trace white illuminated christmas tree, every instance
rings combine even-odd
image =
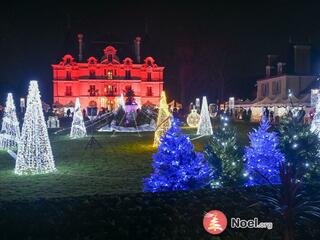
[[[163,90],[161,94],[160,101],[159,110],[157,120],[157,126],[155,131],[153,147],[158,147],[160,144],[161,136],[163,136],[167,131],[170,127],[170,115],[171,117],[169,110],[166,98],[166,95],[164,91]]]
[[[49,173],[55,171],[55,166],[51,147],[43,112],[39,89],[38,88],[38,81],[31,81],[29,87],[29,91],[27,99],[27,104],[26,111],[22,128],[21,137],[18,146],[18,151],[16,160],[15,173],[20,175],[25,174],[40,174]]]
[[[316,100],[316,109],[313,120],[311,124],[311,130],[312,132],[316,132],[320,138],[320,100],[319,95],[317,95]]]
[[[76,100],[74,112],[72,125],[70,134],[70,138],[74,139],[81,138],[85,137],[87,135],[86,130],[86,128],[83,119],[83,115],[81,110],[79,98],[76,98]]]
[[[208,107],[207,99],[204,95],[202,102],[202,106],[200,116],[200,120],[198,125],[197,134],[200,135],[212,135],[213,133],[210,117]]]
[[[2,122],[2,126],[0,136],[0,148],[6,150],[14,150],[18,147],[17,146],[20,136],[20,131],[19,124],[16,113],[16,109],[14,103],[12,95],[12,93],[8,93],[7,98],[6,105]]]

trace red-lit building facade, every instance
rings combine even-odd
[[[85,62],[76,62],[74,58],[70,55],[65,55],[59,64],[53,64],[53,93],[55,105],[70,106],[75,102],[75,98],[79,97],[82,108],[93,107],[112,109],[117,108],[117,100],[120,95],[125,93],[128,89],[133,88],[135,95],[135,99],[138,105],[159,105],[161,91],[163,90],[163,73],[164,67],[160,67],[155,64],[155,60],[151,57],[144,58],[144,63],[139,64],[134,63],[132,59],[128,57],[121,62],[116,54],[117,50],[113,46],[109,46],[104,49],[104,55],[99,62],[95,57],[91,57]]]

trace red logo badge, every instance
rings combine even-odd
[[[203,225],[206,231],[211,234],[216,235],[221,233],[226,229],[227,225],[227,219],[225,215],[225,214],[220,211],[216,210],[211,210],[210,212],[206,213],[203,219]]]

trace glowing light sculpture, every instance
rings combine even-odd
[[[28,97],[27,98],[27,104],[26,111],[22,128],[21,137],[18,145],[18,149],[15,168],[15,173],[19,175],[28,174],[40,174],[49,173],[55,171],[55,165],[49,138],[43,112],[39,89],[38,88],[38,81],[30,81]]]
[[[170,127],[170,114],[169,109],[166,98],[166,95],[164,91],[163,90],[161,94],[159,110],[157,120],[157,126],[155,131],[153,147],[158,147],[160,144],[160,140],[161,136],[163,136]]]
[[[200,116],[200,120],[198,125],[197,134],[200,135],[212,135],[213,133],[210,117],[209,113],[207,100],[206,96],[203,96],[201,111]]]
[[[315,103],[315,108],[316,106],[314,117],[312,121],[310,130],[313,132],[317,133],[320,138],[320,99],[319,94],[318,94],[314,101]]]
[[[281,153],[279,145],[279,139],[277,133],[269,130],[271,126],[270,125],[266,117],[262,117],[259,128],[254,130],[249,133],[250,146],[245,148],[245,152],[244,156],[245,162],[245,171],[244,175],[247,179],[245,186],[255,185],[278,184],[280,183],[280,163],[284,162],[285,159],[283,154]]]
[[[194,109],[196,108],[192,109],[190,114],[188,115],[187,119],[187,123],[190,127],[194,128],[198,127],[198,126],[200,119],[200,115],[198,114],[196,109]]]
[[[154,171],[149,178],[144,179],[144,191],[151,192],[159,192],[179,190],[187,190],[198,189],[208,185],[212,176],[212,172],[207,160],[204,157],[202,153],[196,152],[194,151],[194,147],[189,138],[189,137],[183,134],[180,128],[178,119],[173,118],[171,121],[171,126],[167,132],[161,137],[162,139],[159,147],[157,153],[153,155],[153,165]]]
[[[16,109],[14,103],[12,93],[8,93],[6,103],[6,105],[2,122],[2,126],[0,134],[0,148],[6,150],[15,150],[17,147],[20,136],[20,129],[19,124],[16,113]]]
[[[76,98],[74,113],[73,118],[71,130],[70,134],[70,138],[75,139],[82,138],[86,136],[87,134],[85,125],[83,119],[83,115],[81,109],[80,102],[79,98]]]

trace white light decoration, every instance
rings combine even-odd
[[[20,136],[20,131],[19,124],[16,113],[16,109],[14,103],[12,95],[12,93],[8,93],[6,103],[6,105],[2,122],[2,126],[0,134],[0,148],[6,150],[14,150],[18,147],[17,146]]]
[[[165,92],[163,90],[161,93],[160,102],[157,120],[157,126],[155,131],[153,147],[157,147],[160,145],[161,137],[162,136],[165,134],[170,127],[170,117],[171,115],[169,111],[169,107],[167,103],[166,96]]]
[[[229,97],[229,99],[228,103],[229,109],[234,109],[235,107],[235,98],[233,97]]]
[[[198,125],[197,134],[200,135],[212,135],[213,133],[210,117],[208,109],[208,105],[206,96],[203,96],[201,111],[200,116],[200,121]]]
[[[87,134],[85,126],[83,119],[83,115],[81,110],[79,98],[76,98],[74,113],[73,118],[71,130],[70,134],[70,138],[74,139],[81,138],[85,137]]]
[[[194,128],[198,127],[198,126],[200,119],[200,115],[198,114],[196,109],[194,109],[196,108],[192,109],[190,114],[188,115],[187,119],[187,123],[190,127]]]
[[[56,171],[53,156],[43,112],[39,89],[38,88],[38,81],[31,81],[29,87],[29,91],[27,99],[27,104],[26,111],[22,128],[21,137],[18,146],[18,151],[16,161],[15,169],[15,173],[19,175],[30,174],[42,174]]]
[[[319,95],[318,95],[315,100],[315,107],[316,107],[314,116],[312,121],[310,130],[313,132],[316,132],[320,138],[320,100]]]

